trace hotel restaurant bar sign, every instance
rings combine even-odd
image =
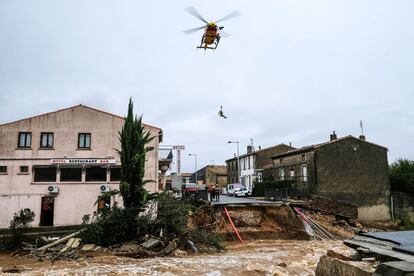
[[[83,159],[76,159],[66,158],[64,159],[51,159],[51,164],[59,164],[76,165],[80,165],[78,164],[85,165],[92,165],[96,164],[97,165],[116,164],[116,159],[87,159],[81,158]]]

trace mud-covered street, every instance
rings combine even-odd
[[[341,252],[349,251],[350,249],[344,246],[341,241],[265,240],[247,241],[244,245],[234,242],[226,244],[226,251],[219,253],[188,255],[181,257],[162,257],[143,259],[135,259],[110,255],[103,253],[93,256],[84,256],[76,261],[57,261],[52,265],[50,261],[40,262],[32,258],[20,257],[10,257],[4,254],[0,256],[0,267],[16,265],[22,269],[23,275],[89,275],[94,274],[119,275],[123,274],[156,275],[313,275],[320,256],[330,249]]]

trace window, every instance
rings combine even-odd
[[[98,167],[89,167],[91,168],[86,168],[86,181],[89,182],[106,182],[106,178],[107,172],[106,168]]]
[[[91,134],[89,133],[79,133],[78,138],[78,148],[91,148]]]
[[[283,165],[284,164],[284,160],[282,159],[280,159],[280,165]]]
[[[7,166],[0,166],[0,173],[7,173]]]
[[[52,133],[41,133],[40,142],[40,148],[53,148],[54,136],[54,134]]]
[[[31,147],[32,133],[30,132],[19,132],[18,143],[18,148],[29,148]]]
[[[114,181],[120,181],[121,179],[121,168],[111,168],[110,171],[110,181],[116,182]],[[185,183],[185,178],[183,178],[183,179]]]
[[[304,154],[302,154],[301,158],[303,163],[304,162],[306,161],[306,155]]]
[[[56,167],[38,167],[33,169],[34,173],[34,182],[56,182],[56,174],[57,170]]]
[[[307,166],[305,165],[301,167],[302,172],[303,182],[307,182],[307,176],[308,178],[307,171]]]
[[[60,181],[63,182],[81,182],[82,180],[82,168],[61,168],[60,171]]]
[[[28,173],[29,171],[29,167],[27,166],[20,166],[20,173]]]
[[[283,168],[281,168],[279,173],[280,179],[280,180],[284,180],[285,178],[285,172]]]
[[[294,179],[295,175],[295,171],[294,168],[291,168],[290,171],[290,175],[291,179]]]

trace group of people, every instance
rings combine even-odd
[[[212,185],[209,185],[208,190],[208,192],[210,196],[210,201],[214,201],[219,202],[220,200],[220,188],[217,183],[217,185],[216,186]]]

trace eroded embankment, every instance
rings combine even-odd
[[[309,239],[309,236],[305,230],[301,220],[289,206],[283,205],[279,206],[228,206],[226,207],[235,226],[244,239],[273,238],[287,238],[303,240],[304,239]],[[189,226],[193,228],[198,228],[205,229],[209,231],[213,231],[229,239],[233,238],[233,231],[229,222],[224,212],[224,207],[206,207],[201,209],[196,213],[191,215],[189,222]]]

